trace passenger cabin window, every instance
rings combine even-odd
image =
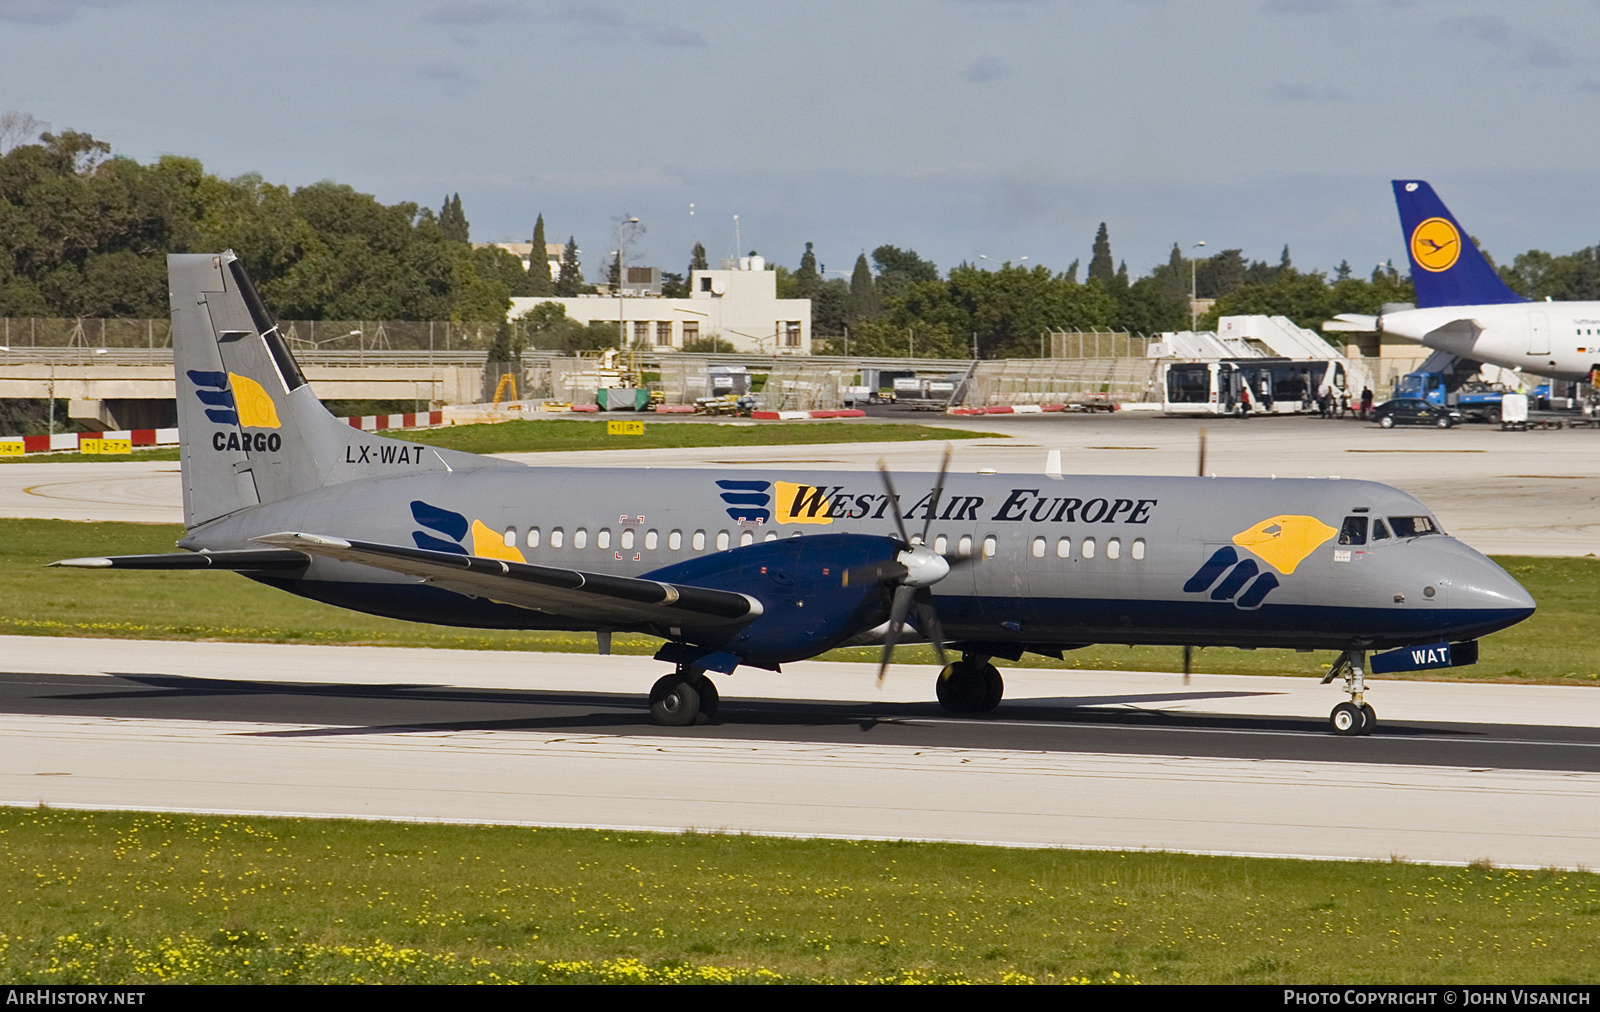
[[[933,546],[936,553],[941,555],[946,554],[948,547],[948,540],[945,535],[941,534],[935,537]]]
[[[507,547],[516,547],[517,543],[517,533],[515,527],[506,527],[504,535],[504,542]]]
[[[1367,541],[1368,525],[1368,518],[1363,516],[1349,516],[1344,519],[1338,538],[1338,545],[1365,545]]]
[[[1145,558],[1146,546],[1145,540],[1141,538],[1133,541],[1130,547],[1130,551],[1131,557],[1135,560],[1142,560]]]
[[[587,533],[586,529],[580,528],[573,533],[573,547],[576,549],[584,549],[587,545]]]
[[[1094,559],[1096,552],[1096,545],[1095,538],[1084,538],[1081,544],[1081,553],[1083,558],[1088,559]]]
[[[620,539],[620,547],[625,550],[630,550],[634,547],[635,539],[635,532],[631,529],[625,529],[621,532]]]
[[[964,557],[972,555],[972,539],[970,535],[962,535],[958,543],[957,554]]]
[[[1071,539],[1064,537],[1058,540],[1056,547],[1056,554],[1058,558],[1067,559],[1071,557]]]
[[[716,537],[716,548],[720,551],[728,550],[729,546],[729,535],[727,531],[719,531]]]
[[[540,543],[540,530],[536,527],[530,527],[527,531],[526,543],[528,548],[532,549],[538,547]]]
[[[1393,530],[1394,536],[1398,538],[1410,538],[1426,535],[1442,533],[1434,523],[1431,517],[1425,516],[1399,517],[1392,516],[1387,519]]]
[[[596,534],[596,544],[599,549],[609,549],[611,542],[611,533],[608,528],[599,530]]]
[[[750,545],[754,543],[754,534],[748,530],[741,533],[739,542],[741,547]]]
[[[1106,547],[1106,557],[1109,559],[1119,559],[1121,552],[1121,548],[1120,539],[1114,538],[1108,540]]]
[[[706,546],[706,533],[702,530],[694,532],[691,543],[694,551],[703,551]]]
[[[563,530],[559,527],[554,529],[550,532],[550,546],[555,549],[559,549],[563,546],[564,538]]]
[[[646,550],[655,550],[658,545],[658,532],[653,529],[647,532],[644,539],[644,545]]]
[[[668,546],[670,550],[677,551],[682,549],[682,532],[678,530],[672,530],[668,536]]]
[[[1379,518],[1375,518],[1372,524],[1372,528],[1371,532],[1373,541],[1386,540],[1390,538],[1390,533],[1383,519]]]
[[[996,557],[997,551],[997,538],[993,535],[985,536],[982,549],[983,557],[987,559]]]
[[[1042,537],[1037,537],[1032,540],[1031,547],[1031,553],[1034,558],[1043,558],[1046,553],[1046,539]]]
[[[774,531],[768,531],[762,541],[769,542],[777,540],[778,534]]]

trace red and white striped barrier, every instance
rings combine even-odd
[[[370,416],[354,416],[343,419],[349,426],[365,431],[379,431],[391,429],[423,428],[443,425],[443,411],[438,411]]]
[[[795,411],[766,411],[760,410],[752,411],[751,417],[760,420],[790,420],[850,418],[865,417],[865,411],[858,409],[834,409],[830,410]]]
[[[0,438],[0,453],[25,454],[56,452],[78,452],[85,440],[126,440],[133,446],[175,445],[178,440],[178,430],[173,428],[67,433]]]
[[[947,414],[959,416],[1010,414],[1026,414],[1065,411],[1066,405],[1061,404],[1021,404],[1017,405],[997,405],[973,407],[958,407],[947,409]]]

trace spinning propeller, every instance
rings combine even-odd
[[[893,558],[846,571],[842,580],[846,586],[868,582],[895,584],[877,680],[881,684],[909,614],[915,609],[916,625],[932,643],[942,665],[947,662],[943,634],[930,588],[949,573],[952,567],[971,562],[975,556],[943,556],[924,544],[942,495],[953,449],[947,445],[925,515],[922,531],[914,540],[909,534],[888,466],[880,459],[879,468],[891,503],[902,549]]]

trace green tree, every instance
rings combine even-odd
[[[817,259],[814,253],[812,242],[806,242],[799,268],[794,274],[794,298],[811,298],[822,288],[822,279],[818,269]]]
[[[546,250],[547,242],[543,218],[541,213],[537,218],[531,241],[532,247],[527,271],[529,279],[528,294],[535,297],[551,296],[555,294],[555,280],[551,276]]]
[[[569,241],[565,246],[558,280],[555,285],[555,295],[563,297],[572,297],[581,294],[584,285],[578,247],[574,237],[569,237]]]
[[[470,226],[464,215],[459,192],[446,199],[438,219],[442,233],[446,241],[464,243],[469,242]]]
[[[1106,222],[1101,222],[1093,244],[1093,252],[1087,274],[1087,281],[1099,280],[1108,290],[1113,283],[1115,270]]]
[[[940,280],[939,270],[934,263],[923,259],[913,250],[903,250],[891,245],[883,245],[873,250],[872,259],[877,268],[875,284],[880,300],[886,302],[896,297],[904,288],[919,282]]]
[[[847,318],[854,323],[874,319],[882,312],[882,307],[865,254],[860,254],[851,277],[849,302],[847,306]]]
[[[708,270],[709,266],[706,251],[702,243],[697,241],[692,250],[688,273],[692,277],[693,272],[699,270]]]

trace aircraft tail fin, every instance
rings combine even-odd
[[[219,254],[170,254],[168,259],[185,521],[190,528],[255,504],[289,498],[325,485],[370,477],[498,465],[503,461],[391,439],[353,429],[332,416],[317,399],[237,257],[231,251]]]
[[[1526,300],[1507,287],[1427,182],[1418,180],[1393,180],[1392,184],[1412,270],[1419,308],[1450,306],[1512,303]]]

